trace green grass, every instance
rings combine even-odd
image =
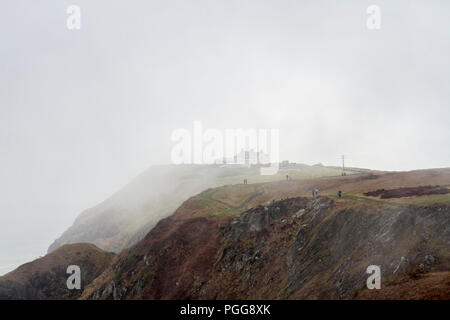
[[[235,208],[228,206],[224,205],[224,204],[209,198],[204,197],[204,195],[202,194],[198,196],[198,202],[197,204],[200,212],[204,212],[205,211],[211,215],[211,216],[232,215],[236,215],[240,213],[240,211]]]
[[[391,199],[392,202],[408,204],[423,205],[427,205],[437,203],[441,203],[446,204],[450,203],[450,194],[445,194],[447,195],[434,195],[422,196],[410,197]]]
[[[383,204],[390,207],[395,206],[399,206],[412,204],[419,205],[427,205],[437,203],[450,203],[450,194],[440,195],[432,195],[416,196],[396,198],[384,199],[379,198],[381,197],[373,197],[365,196],[361,193],[355,192],[345,193],[341,199],[336,195],[329,195],[329,197],[337,201],[343,200],[352,201],[369,202]]]

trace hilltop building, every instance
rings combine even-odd
[[[262,151],[256,151],[253,149],[248,150],[240,149],[242,150],[232,158],[225,158],[219,159],[214,162],[217,164],[222,164],[225,166],[234,167],[238,166],[239,167],[249,167],[256,164],[266,164],[270,163],[270,156]]]

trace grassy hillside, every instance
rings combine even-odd
[[[81,213],[72,226],[58,239],[49,247],[49,253],[64,244],[82,242],[88,242],[108,251],[118,252],[124,248],[128,247],[142,239],[153,226],[160,220],[170,215],[188,198],[208,188],[226,185],[242,184],[245,178],[251,184],[285,180],[288,174],[293,180],[308,179],[326,176],[340,176],[340,169],[315,166],[310,166],[298,164],[279,171],[277,175],[267,176],[260,176],[258,167],[244,168],[226,168],[215,165],[180,165],[158,166],[152,167],[111,197],[98,205]],[[349,175],[358,171],[349,171]],[[226,207],[224,211],[230,211]]]
[[[224,186],[207,190],[185,201],[175,214],[159,222],[141,242],[117,255],[111,266],[86,289],[81,298],[90,299],[347,299],[371,294],[363,291],[367,277],[366,268],[373,264],[381,266],[384,281],[398,276],[404,282],[396,283],[402,288],[419,288],[415,297],[449,297],[448,286],[444,285],[423,290],[423,283],[436,283],[435,273],[441,278],[450,270],[450,195],[430,195],[385,199],[363,196],[369,191],[426,185],[440,185],[446,187],[450,186],[450,169],[437,169],[394,173],[385,173],[273,182],[250,185]],[[424,281],[410,282],[407,275],[417,270],[424,275]],[[320,197],[313,200],[309,194],[312,188],[320,189]],[[384,291],[383,300],[395,296],[388,291]],[[342,199],[336,196],[338,190],[345,191]],[[104,289],[114,287],[114,293]]]
[[[439,185],[448,189],[450,185],[450,169],[431,169],[429,170],[418,170],[409,172],[387,173],[371,173],[341,177],[341,176],[310,178],[286,181],[281,180],[268,183],[261,183],[245,185],[229,185],[206,190],[193,197],[191,201],[198,202],[199,212],[208,212],[212,215],[229,214],[238,214],[250,208],[263,204],[269,204],[273,201],[291,197],[296,197],[300,196],[311,197],[311,189],[318,189],[320,195],[326,195],[336,200],[366,204],[381,203],[385,205],[406,204],[430,204],[438,202],[450,202],[450,194],[440,194],[417,197],[408,197],[385,199],[375,197],[365,196],[364,193],[374,190],[404,187],[412,187],[424,185]],[[340,189],[344,197],[338,199],[337,194]]]

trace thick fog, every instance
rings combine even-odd
[[[450,98],[450,3],[446,1],[224,1],[113,1],[109,0],[39,1],[8,0],[2,2],[0,19],[0,274],[45,252],[47,246],[71,224],[79,212],[102,201],[151,165],[171,163],[172,133],[177,127],[192,130],[193,121],[200,120],[205,128],[278,128],[280,133],[280,158],[310,164],[321,162],[327,165],[339,165],[341,153],[347,155],[348,165],[375,169],[402,170],[450,166]],[[81,29],[68,30],[66,8],[73,3],[81,8]],[[366,25],[368,5],[379,5],[381,29],[371,30]]]

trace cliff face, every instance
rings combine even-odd
[[[231,185],[206,190],[188,199],[169,217],[161,220],[142,240],[114,256],[88,244],[63,246],[43,258],[22,266],[0,279],[0,299],[350,299],[357,298],[450,299],[450,283],[447,279],[450,268],[450,196],[441,192],[424,195],[410,191],[421,185],[439,186],[440,191],[450,186],[450,169],[417,171],[405,173],[365,174],[354,176],[282,181],[268,183]],[[69,291],[66,287],[66,267],[71,264],[80,265],[82,272],[82,291]],[[381,267],[382,290],[366,290],[367,268],[370,264]],[[393,193],[395,197],[384,198],[370,193],[377,190]],[[313,199],[309,195],[311,188],[319,188],[321,196]],[[127,224],[117,226],[118,230],[127,230]],[[343,197],[336,196],[337,189],[343,191]]]
[[[72,226],[50,245],[48,252],[55,250],[62,245],[70,243],[89,242],[106,251],[118,252],[138,242],[162,219],[172,214],[184,201],[205,189],[230,184],[242,183],[244,177],[252,183],[285,179],[285,172],[280,171],[278,175],[270,176],[261,176],[258,168],[224,168],[219,166],[205,165],[169,165],[167,166],[154,166],[149,169],[108,199],[96,206],[87,210],[80,214]],[[339,175],[339,169],[329,168],[316,168],[302,165],[302,170],[298,170],[288,174],[296,178]]]
[[[0,278],[0,300],[7,300],[12,299],[17,300],[63,299],[75,299],[79,297],[86,286],[94,279],[102,273],[111,262],[113,254],[105,252],[91,244],[81,244],[66,245],[51,253],[43,257],[21,266],[15,270],[1,277]],[[66,272],[69,265],[76,265],[80,267],[81,273],[81,290],[68,290],[66,283],[69,276]]]
[[[217,216],[201,209],[198,199],[191,199],[183,204],[174,215],[161,221],[142,241],[118,255],[112,264],[83,292],[82,299],[341,299],[352,298],[361,288],[365,287],[367,278],[366,270],[369,265],[380,265],[383,279],[417,270],[424,273],[450,270],[450,207],[444,204],[425,205],[393,204],[373,200],[333,199],[324,196],[317,199],[298,197],[272,202],[252,208],[238,216],[226,214]]]
[[[150,169],[139,176],[121,190],[100,204],[81,213],[69,229],[49,247],[48,253],[67,243],[89,242],[94,244],[103,250],[117,252],[139,241],[159,220],[172,214],[183,201],[198,192],[212,185],[214,179],[203,170],[197,170],[193,167],[185,166],[157,166]],[[197,176],[192,177],[196,172]]]

